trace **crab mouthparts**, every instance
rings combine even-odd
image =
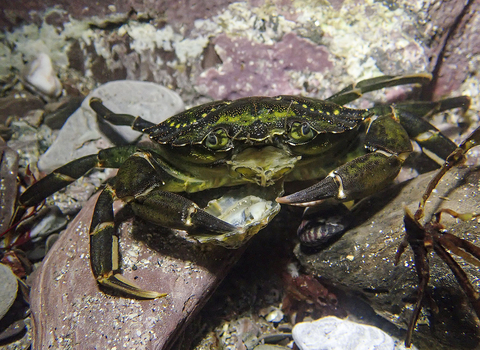
[[[271,186],[294,168],[297,161],[302,158],[299,156],[294,156],[288,153],[284,150],[273,146],[267,146],[260,148],[248,148],[233,156],[231,160],[227,162],[231,167],[232,170],[248,181],[256,183],[263,187]]]

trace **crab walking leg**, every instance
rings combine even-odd
[[[88,155],[70,162],[54,171],[30,186],[20,197],[19,204],[26,207],[38,205],[46,198],[75,181],[89,171],[95,168],[117,168],[124,163],[127,158],[139,149],[134,146],[120,146],[101,150],[98,154]]]
[[[432,75],[428,73],[421,73],[417,74],[400,76],[382,76],[364,80],[350,85],[339,92],[326,99],[328,101],[341,105],[348,103],[360,97],[365,93],[389,87],[411,84],[418,84],[422,85],[431,81]]]
[[[124,278],[118,273],[119,265],[119,250],[118,237],[115,233],[113,207],[114,191],[108,184],[98,198],[95,208],[90,229],[90,254],[92,269],[95,277],[100,284],[118,290],[135,297],[150,299],[162,297],[167,295],[153,291],[147,291],[142,289],[132,282]]]
[[[134,146],[123,146],[119,147],[115,147],[102,150],[97,154],[90,155],[74,160],[59,168],[33,184],[20,196],[16,213],[12,223],[18,222],[25,212],[26,208],[36,206],[40,204],[45,199],[61,189],[64,188],[94,168],[117,168],[132,154],[139,149]]]
[[[396,119],[408,133],[409,137],[422,147],[423,150],[428,156],[442,165],[444,161],[457,147],[455,143],[445,136],[436,128],[425,119],[434,114],[451,109],[460,108],[464,111],[468,110],[470,103],[470,98],[466,96],[461,96],[433,102],[403,102],[390,106],[377,106],[371,109],[378,115],[384,115],[389,113],[393,113]]]
[[[90,230],[90,249],[92,270],[99,284],[113,288],[134,297],[152,299],[167,295],[152,291],[145,291],[131,281],[124,278],[119,272],[119,244],[114,225],[113,203],[116,191],[108,184],[100,195],[95,208]],[[137,216],[162,226],[172,228],[199,231],[216,234],[236,231],[236,227],[209,214],[200,208],[193,202],[177,194],[155,189],[146,191],[129,198],[126,198]]]
[[[113,112],[103,105],[102,99],[95,97],[91,98],[89,103],[91,108],[100,116],[112,124],[116,125],[120,125],[131,126],[133,130],[144,132],[144,130],[151,127],[156,125],[138,116],[137,117],[127,114],[118,114]]]
[[[281,198],[277,198],[277,202],[284,204],[303,206],[316,206],[322,199],[333,198],[343,201],[348,201],[362,198],[383,189],[397,176],[406,157],[412,150],[412,146],[406,131],[393,119],[393,115],[376,118],[370,125],[365,136],[365,148],[372,151],[337,168],[318,183],[306,189]]]

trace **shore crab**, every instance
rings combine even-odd
[[[28,188],[20,197],[14,223],[19,220],[26,208],[39,205],[45,198],[71,183],[94,168],[119,168],[117,175],[103,189],[98,199],[90,228],[90,255],[93,273],[98,283],[139,298],[156,298],[165,295],[154,291],[147,291],[122,277],[119,271],[118,237],[114,227],[113,201],[119,199],[131,206],[137,216],[161,226],[188,231],[189,235],[201,242],[215,242],[231,248],[238,247],[270,221],[278,212],[281,204],[310,207],[330,197],[344,202],[360,199],[384,188],[396,177],[405,159],[412,151],[411,138],[436,157],[445,159],[456,146],[421,117],[452,108],[468,108],[469,99],[463,96],[434,102],[409,102],[378,106],[368,109],[355,109],[342,106],[367,92],[387,87],[408,84],[423,84],[431,80],[431,74],[415,74],[401,77],[385,76],[361,81],[324,100],[296,96],[252,97],[231,101],[215,101],[186,110],[157,125],[138,117],[115,113],[106,108],[98,98],[91,98],[90,106],[100,116],[115,125],[127,125],[148,135],[153,142],[151,146],[122,146],[102,150],[97,154],[86,156],[62,166]],[[226,187],[241,189],[214,199],[204,208],[188,198],[189,194]],[[283,182],[312,180],[318,183],[283,197]]]

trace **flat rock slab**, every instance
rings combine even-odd
[[[46,257],[34,280],[31,295],[31,307],[35,328],[33,349],[68,349],[81,347],[87,349],[170,349],[178,335],[195,311],[201,307],[232,265],[241,254],[242,250],[229,250],[215,246],[193,244],[170,232],[159,233],[162,229],[134,220],[119,224],[123,275],[145,289],[168,293],[166,297],[153,300],[139,300],[122,297],[107,289],[99,288],[90,268],[88,231],[96,196],[94,196],[61,235]]]

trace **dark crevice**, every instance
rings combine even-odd
[[[446,48],[449,41],[458,28],[464,17],[468,14],[472,4],[473,4],[473,0],[468,0],[464,7],[453,23],[448,30],[443,40],[442,47],[438,54],[432,73],[433,78],[429,84],[425,85],[421,93],[421,100],[427,101],[431,101],[433,98],[434,89],[437,83],[439,77],[439,73],[442,67],[443,62],[446,55]]]

